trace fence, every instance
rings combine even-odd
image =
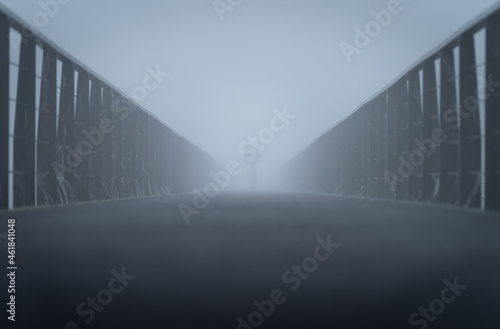
[[[45,39],[36,35],[21,24],[19,19],[0,7],[0,156],[0,209],[16,207],[59,204],[184,192],[196,184],[197,178],[193,164],[210,164],[214,162],[208,156],[180,137],[157,119],[98,76]],[[17,36],[20,45],[16,48],[13,41]]]
[[[427,202],[500,210],[500,10],[481,18],[457,37],[408,71],[397,81],[361,106],[288,163],[285,170],[295,189],[314,191],[353,196]]]

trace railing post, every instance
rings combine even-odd
[[[133,197],[138,196],[138,187],[137,174],[138,170],[137,161],[137,138],[138,140],[137,126],[139,126],[139,114],[135,106],[131,103],[131,109],[130,116],[127,120],[128,130],[126,133],[127,142],[129,145],[128,151],[128,155],[126,160],[129,164],[129,192],[128,197]]]
[[[341,144],[339,132],[339,124],[332,129],[332,182],[333,180],[332,193],[335,194],[340,194],[341,174],[341,169],[340,167],[341,163],[340,158],[341,160],[341,152],[340,150]]]
[[[346,161],[347,171],[346,169],[347,175],[347,194],[351,196],[355,195],[355,187],[356,189],[355,181],[357,173],[354,169],[355,168],[355,164],[354,160],[357,155],[356,148],[355,148],[357,140],[356,139],[356,134],[354,138],[346,137],[347,143],[347,154]],[[347,119],[347,127],[346,125],[348,136],[352,132],[356,132],[356,127],[357,121],[352,113]]]
[[[163,124],[162,128],[164,132],[165,144],[164,152],[165,172],[165,188],[168,195],[173,193],[172,185],[173,179],[173,149],[172,140],[173,136],[169,128],[164,125]]]
[[[409,75],[409,149],[410,151],[409,156],[414,165],[414,173],[408,177],[409,200],[414,201],[419,201],[422,199],[423,187],[423,166],[425,161],[425,157],[414,141],[422,141],[423,132],[422,94],[420,82],[420,69],[413,69]]]
[[[423,83],[423,139],[414,144],[416,148],[422,155],[425,159],[423,163],[423,201],[434,202],[439,202],[439,197],[438,192],[439,182],[440,166],[439,162],[440,158],[439,153],[440,145],[433,143],[433,137],[438,131],[440,127],[438,111],[436,73],[434,59],[429,59],[424,62]]]
[[[486,116],[485,120],[486,124],[485,183],[485,207],[489,210],[500,210],[500,87],[497,85],[500,80],[500,10],[488,18],[486,33],[486,70],[487,88],[486,92],[490,94],[486,101]]]
[[[121,167],[120,174],[121,182],[120,186],[121,190],[121,198],[126,198],[130,197],[131,193],[131,171],[130,148],[130,144],[129,140],[131,131],[131,127],[134,126],[130,124],[133,119],[133,113],[131,108],[126,100],[120,95],[118,95],[119,102],[121,110],[118,119],[121,123],[120,136],[120,142],[121,146],[120,159]],[[126,116],[122,113],[126,110]]]
[[[338,133],[337,131],[338,145],[338,159],[337,157],[338,165],[338,179],[339,183],[338,188],[338,194],[343,196],[344,192],[344,185],[345,167],[344,163],[345,153],[345,139],[344,130],[345,120],[337,124]]]
[[[396,177],[401,177],[400,173],[398,172],[397,157],[397,136],[398,130],[397,123],[398,101],[398,93],[397,84],[389,87],[388,98],[388,117],[387,121],[388,149],[388,156],[387,171],[392,175]],[[388,193],[388,199],[395,199],[397,194],[397,189],[400,188],[400,183],[399,179],[392,178],[389,184]]]
[[[343,151],[344,155],[343,160],[344,165],[343,172],[343,195],[352,195],[352,187],[353,157],[353,147],[352,149],[353,140],[351,136],[353,131],[352,126],[352,116],[350,116],[344,120],[343,129]]]
[[[475,53],[473,34],[467,32],[462,35],[460,42],[460,100],[465,114],[461,116],[460,133],[460,154],[461,164],[460,173],[461,197],[460,204],[465,206],[474,207],[481,207],[481,140],[477,77]]]
[[[151,172],[152,167],[151,166],[151,154],[153,150],[151,146],[151,140],[152,134],[150,122],[150,116],[147,112],[142,112],[144,119],[144,125],[142,141],[144,146],[143,151],[143,162],[142,160],[143,166],[143,186],[144,188],[143,195],[148,196],[152,196],[150,185],[150,179],[149,179]]]
[[[171,171],[170,175],[172,191],[175,193],[180,193],[179,179],[178,175],[174,174],[177,172],[178,168],[178,163],[179,159],[182,155],[182,153],[179,145],[177,136],[173,134],[171,134],[171,144],[172,150],[171,154],[175,154],[175,156],[171,156],[170,158],[171,166]]]
[[[33,37],[29,38],[22,35],[21,46],[16,104],[14,139],[14,207],[31,206],[35,206],[35,125],[36,73],[36,60],[35,56],[36,48],[36,41]]]
[[[155,148],[155,174],[152,178],[155,189],[155,195],[160,195],[164,194],[164,186],[165,182],[164,178],[164,174],[166,170],[166,167],[164,163],[164,155],[163,153],[166,146],[164,143],[165,139],[163,129],[160,121],[154,119],[155,125],[155,137],[153,141],[153,144]]]
[[[362,183],[362,142],[362,122],[361,117],[359,109],[351,115],[349,119],[351,123],[351,138],[350,142],[351,150],[351,159],[352,163],[351,170],[351,190],[350,195],[357,196],[361,195]]]
[[[172,165],[173,167],[172,154],[173,150],[172,145],[172,137],[170,133],[168,128],[164,125],[162,125],[162,129],[164,134],[164,146],[162,152],[164,152],[165,171],[164,175],[165,183],[165,187],[168,194],[172,193]]]
[[[328,161],[326,165],[327,182],[326,191],[328,193],[333,193],[335,184],[334,171],[334,149],[333,149],[335,141],[334,140],[334,132],[335,131],[331,130],[327,132],[327,145],[325,145],[325,152],[327,156]]]
[[[389,184],[388,178],[387,176],[389,167],[388,166],[389,153],[388,146],[388,107],[387,94],[388,93],[384,92],[379,95],[377,100],[379,111],[378,115],[379,117],[378,121],[379,125],[379,144],[378,151],[379,165],[378,178],[380,182],[378,192],[377,194],[379,198],[384,198],[388,196]]]
[[[74,78],[74,72],[73,65],[67,61],[63,61],[60,91],[59,112],[57,134],[57,148],[56,146],[57,159],[52,168],[56,172],[57,182],[57,193],[58,195],[57,202],[61,204],[73,203],[76,199],[75,192],[75,170],[76,160],[72,155],[69,150],[76,150],[75,143],[74,129],[75,125],[74,112],[74,107],[75,103],[74,96],[75,91]]]
[[[149,133],[147,135],[148,139],[149,147],[148,159],[149,163],[147,171],[147,177],[148,195],[158,195],[157,190],[157,172],[158,168],[157,161],[157,147],[158,137],[157,120],[148,114]]]
[[[102,106],[102,90],[100,81],[93,78],[91,81],[91,86],[89,110],[89,129],[86,134],[87,134],[86,138],[90,141],[93,147],[93,151],[89,156],[89,194],[90,200],[103,200],[102,165],[103,144],[105,136],[105,133],[101,131],[101,123],[103,119]]]
[[[57,102],[56,59],[54,51],[46,46],[43,53],[42,70],[38,126],[37,151],[37,205],[47,205],[54,204],[56,200],[56,174],[52,167],[52,163],[56,160],[56,120]]]
[[[379,120],[379,106],[378,97],[371,100],[370,105],[370,120],[369,124],[370,152],[370,190],[368,194],[369,197],[374,198],[378,197],[379,184],[384,183],[380,181],[379,172],[380,163],[379,154],[380,141]]]
[[[155,120],[155,130],[156,128],[155,140],[152,142],[155,146],[155,175],[153,179],[154,185],[156,189],[156,195],[161,195],[165,194],[165,181],[166,165],[164,162],[165,158],[164,155],[166,144],[164,145],[165,137],[162,125],[160,121]]]
[[[369,104],[365,104],[356,111],[358,119],[357,118],[358,130],[358,137],[357,141],[358,149],[357,148],[358,154],[358,174],[357,172],[358,181],[357,179],[358,191],[357,196],[364,196],[366,186],[365,185],[367,173],[365,170],[367,161],[370,160],[365,157],[366,143],[365,137],[366,133],[365,116],[366,109]]]
[[[325,177],[323,182],[324,186],[324,193],[331,193],[333,185],[332,168],[332,147],[333,143],[332,138],[332,132],[330,129],[325,135],[325,140],[323,143],[322,147],[324,154],[325,164],[324,162],[323,170]]]
[[[457,205],[460,199],[460,182],[459,178],[460,170],[460,134],[458,118],[459,112],[456,99],[456,79],[454,53],[452,47],[445,47],[441,53],[441,85],[440,90],[441,126],[447,139],[440,145],[440,153],[441,157],[440,162],[440,182],[439,186],[440,192],[440,203],[446,204]]]
[[[9,57],[10,52],[9,33],[9,25],[6,17],[0,12],[0,126],[0,150],[1,154],[0,159],[0,209],[7,209],[9,205],[9,159],[10,155],[9,146],[9,129],[10,117],[9,110],[10,106],[9,97],[9,74],[10,70]]]
[[[398,105],[397,120],[397,150],[398,176],[402,176],[402,182],[398,185],[397,192],[397,200],[408,200],[409,186],[408,178],[413,175],[412,168],[408,161],[410,145],[409,140],[409,107],[408,84],[406,76],[397,82]]]
[[[318,143],[313,144],[313,150],[314,158],[318,159],[318,165],[317,170],[313,172],[314,176],[313,191],[325,192],[325,182],[327,179],[324,169],[325,167],[325,161],[326,159],[324,151],[325,139],[325,135],[323,135],[318,139]]]
[[[362,169],[363,173],[363,197],[370,197],[371,187],[371,179],[372,181],[371,172],[371,165],[372,167],[371,158],[371,152],[370,154],[371,146],[371,102],[368,102],[363,108],[363,112],[361,113],[363,118],[363,163],[364,165]]]
[[[135,161],[136,173],[136,188],[134,196],[144,196],[145,189],[144,184],[144,172],[145,150],[146,144],[143,139],[144,135],[145,123],[145,113],[141,111],[137,111],[136,116],[134,128],[136,133],[135,151],[135,155],[134,157]]]
[[[80,70],[78,76],[76,104],[75,119],[75,128],[74,132],[75,140],[75,156],[80,160],[75,169],[75,176],[76,198],[76,202],[85,202],[90,201],[89,180],[89,158],[93,150],[93,146],[84,134],[84,131],[89,131],[89,77],[87,71]]]
[[[116,132],[117,127],[113,124],[112,101],[112,96],[110,88],[103,84],[102,93],[102,119],[107,128],[106,132],[105,132],[101,150],[101,161],[102,199],[107,200],[117,196],[114,190],[113,177],[113,157],[112,152],[114,151],[113,146],[113,137]]]
[[[120,95],[113,91],[111,94],[112,103],[111,107],[113,127],[115,127],[112,136],[112,182],[113,190],[117,194],[112,194],[112,198],[123,198],[124,196],[123,180],[124,180],[123,174],[124,172],[122,158],[122,153],[125,149],[125,148],[122,142],[122,131],[125,130],[123,121],[128,115],[129,109],[122,103]]]

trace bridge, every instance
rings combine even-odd
[[[1,328],[140,328],[144,327],[209,328],[496,328],[500,319],[500,69],[500,11],[497,6],[475,20],[345,117],[285,165],[281,177],[285,188],[277,192],[232,192],[225,190],[231,178],[243,170],[236,161],[223,165],[181,136],[153,114],[49,40],[30,31],[15,14],[2,6],[0,12],[0,191],[2,277],[0,281],[4,311]],[[20,35],[19,55],[12,55],[11,34]],[[484,62],[478,60],[477,48],[483,46]],[[484,34],[484,45],[476,40],[479,33]]]

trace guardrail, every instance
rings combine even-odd
[[[0,154],[0,209],[29,206],[49,205],[186,192],[203,178],[197,176],[195,165],[215,164],[210,157],[176,134],[159,120],[100,77],[47,40],[28,30],[14,14],[0,7]],[[18,55],[11,48],[12,34],[20,35],[20,47]]]
[[[353,196],[427,202],[496,210],[500,210],[500,11],[490,11],[448,43],[409,70],[394,83],[371,99],[326,133],[287,164],[285,172],[294,189],[314,191]],[[484,59],[480,60],[476,51],[484,55]]]

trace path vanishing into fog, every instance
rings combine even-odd
[[[191,202],[192,195],[154,197],[15,211],[2,213],[1,233],[7,230],[6,219],[9,215],[17,220],[17,321],[14,328],[244,328],[340,328],[423,328],[426,323],[431,328],[495,328],[500,316],[500,216],[486,212],[408,203],[340,197],[317,194],[240,194],[219,195],[187,225],[180,215],[178,204]],[[6,257],[6,240],[0,242],[2,257]],[[413,313],[413,327],[408,321]],[[3,278],[2,287],[8,286]],[[424,313],[418,314],[420,306]]]

